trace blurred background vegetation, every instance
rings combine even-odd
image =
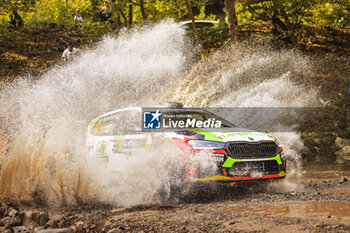
[[[81,13],[84,19],[83,28],[89,29],[93,26],[101,29],[99,33],[113,30],[117,30],[122,27],[142,24],[146,21],[152,22],[156,22],[165,18],[172,18],[176,21],[189,20],[189,16],[185,1],[181,0],[0,0],[0,24],[7,24],[12,9],[17,9],[19,13],[22,17],[26,27],[35,27],[46,26],[54,23],[60,25],[74,25],[73,16],[79,12]],[[313,25],[339,27],[345,27],[349,26],[350,18],[350,5],[349,0],[295,0],[291,1],[281,1],[290,20],[295,27],[299,27],[302,25],[312,26]],[[280,1],[264,0],[232,0],[235,4],[235,9],[239,25],[262,24],[267,24],[274,18],[274,5]],[[190,2],[195,19],[225,20],[225,16],[224,9],[225,5],[224,0],[191,0]],[[105,6],[111,14],[111,18],[106,22],[101,22],[98,16],[100,10]]]

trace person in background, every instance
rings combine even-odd
[[[12,11],[12,15],[10,15],[10,22],[8,24],[9,29],[20,28],[24,26],[24,25],[23,21],[21,17],[18,13],[16,9],[13,9]]]
[[[66,49],[64,51],[62,55],[61,60],[63,60],[65,62],[73,60],[74,54],[75,54],[80,50],[75,48],[70,44],[68,44]]]
[[[112,14],[108,8],[109,8],[108,2],[109,3],[107,0],[104,1],[104,5],[101,9],[99,13],[99,17],[102,22],[108,21],[111,18]]]
[[[16,21],[14,19],[13,15],[10,15],[10,20],[8,24],[8,28],[11,29],[17,28],[16,27]]]
[[[74,16],[74,20],[73,18],[74,22],[76,22],[80,24],[83,22],[83,18],[80,12],[79,12]]]

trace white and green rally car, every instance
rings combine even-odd
[[[171,143],[179,148],[179,158],[183,167],[183,176],[185,180],[234,182],[239,181],[273,179],[278,179],[285,178],[286,174],[286,160],[283,154],[283,148],[279,146],[275,138],[268,133],[238,128],[232,124],[212,113],[201,109],[185,108],[177,106],[178,107],[163,109],[159,112],[164,116],[179,116],[183,117],[189,115],[192,120],[194,119],[204,121],[214,119],[221,122],[220,127],[212,128],[174,128],[164,131],[155,131],[149,130],[146,132],[141,130],[142,107],[130,107],[120,109],[106,113],[93,119],[89,125],[86,142],[90,155],[97,156],[104,159],[106,162],[111,161],[117,156],[121,154],[132,154],[136,152],[147,151],[152,151],[153,146],[163,143]],[[204,151],[212,157],[216,164],[215,172],[208,173],[200,170],[202,169],[190,159],[196,155]],[[163,117],[164,124],[176,120],[176,117],[171,119]]]

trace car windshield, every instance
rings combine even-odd
[[[197,121],[207,121],[205,120],[220,121],[221,123],[221,127],[219,128],[223,128],[230,127],[230,128],[235,127],[235,125],[214,114],[210,112],[198,111],[186,111],[168,110],[170,111],[162,112],[162,114],[163,122],[168,125],[171,125],[170,121],[174,122],[175,121],[187,121],[187,119],[193,120],[194,119]]]

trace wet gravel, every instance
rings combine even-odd
[[[301,191],[278,192],[254,187],[250,188],[220,186],[199,188],[183,200],[179,199],[172,203],[162,204],[143,205],[121,208],[105,205],[82,205],[60,209],[21,207],[17,205],[1,203],[0,212],[0,232],[38,232],[42,233],[69,232],[159,232],[274,232],[278,231],[293,232],[350,232],[350,213],[337,216],[325,212],[306,214],[308,204],[315,203],[322,208],[322,203],[334,203],[350,207],[350,196],[341,192],[336,194],[328,191],[334,190],[349,191],[350,181],[344,178],[337,180],[300,182],[297,187],[302,187]],[[293,213],[300,207],[301,212]]]
[[[318,190],[337,189],[350,189],[350,177],[342,177],[341,179],[337,180],[331,180],[319,181],[315,181],[311,180],[307,182],[304,182],[300,183],[303,187],[307,189]]]
[[[315,192],[317,193],[290,191],[292,192],[282,193],[264,193],[254,194],[249,197],[248,198],[245,202],[272,202],[293,201],[319,201],[324,200],[329,201],[333,200],[350,202],[350,195],[344,195],[325,193]]]

